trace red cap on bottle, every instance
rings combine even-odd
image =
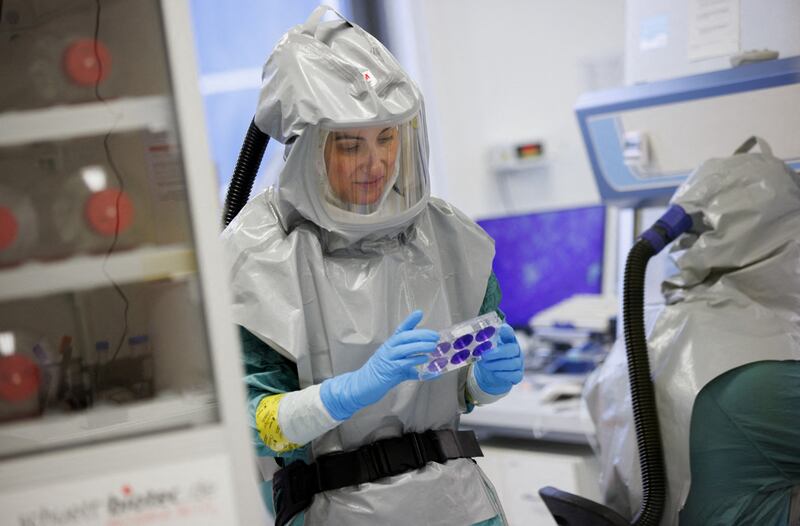
[[[65,71],[70,80],[81,86],[92,86],[105,80],[111,68],[111,55],[108,49],[101,41],[88,38],[74,40],[64,51],[63,62]]]
[[[40,370],[36,363],[28,357],[17,354],[11,354],[13,355],[0,357],[0,398],[13,402],[19,402],[30,398],[34,396],[38,393],[40,381]]]
[[[126,193],[115,189],[106,189],[92,194],[86,202],[84,213],[87,221],[92,230],[101,235],[108,236],[113,236],[117,230],[120,234],[126,231],[132,224],[134,215],[134,206]]]
[[[9,208],[0,206],[0,250],[3,250],[12,245],[17,238],[19,226],[15,216]]]

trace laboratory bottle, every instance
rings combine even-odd
[[[0,110],[26,110],[65,104],[87,103],[133,96],[163,94],[169,91],[162,30],[153,12],[159,9],[159,2],[148,0],[133,2],[122,0],[107,0],[99,4],[93,0],[54,0],[50,1],[4,0],[0,28],[0,76]],[[98,8],[102,9],[96,34],[95,29]]]
[[[48,393],[53,385],[52,369],[56,362],[52,349],[45,337],[24,329],[13,328],[0,330],[0,422],[32,417],[39,415],[44,411]]]
[[[0,184],[0,267],[11,266],[21,263],[33,257],[35,253],[39,239],[39,232],[38,215],[30,197],[8,186]]]

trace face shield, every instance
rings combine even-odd
[[[422,131],[419,113],[412,117],[401,121],[367,125],[363,124],[340,126],[320,126],[317,143],[313,149],[317,158],[315,165],[316,191],[321,206],[327,216],[335,223],[346,225],[377,225],[401,216],[421,202],[427,194],[428,184],[427,169],[420,135]]]

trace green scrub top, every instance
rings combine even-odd
[[[715,526],[742,525],[785,526],[790,523],[793,491],[800,487],[800,361],[761,361],[742,366],[720,375],[703,388],[694,403],[690,436],[691,488],[685,505],[680,514],[680,526]]]

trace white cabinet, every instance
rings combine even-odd
[[[599,500],[599,472],[594,458],[590,452],[576,453],[573,448],[564,453],[535,451],[530,449],[523,449],[500,447],[483,447],[484,457],[478,459],[478,463],[494,484],[506,514],[510,526],[546,525],[555,523],[538,493],[539,489],[545,486],[552,486],[594,500]]]
[[[0,178],[0,510],[0,525],[37,522],[42,517],[83,513],[81,524],[106,524],[109,520],[154,524],[255,524],[264,520],[248,434],[238,341],[228,310],[228,293],[217,238],[220,226],[215,177],[205,141],[203,111],[197,85],[188,4],[183,0],[6,0],[0,6]],[[141,503],[164,491],[155,508]]]

